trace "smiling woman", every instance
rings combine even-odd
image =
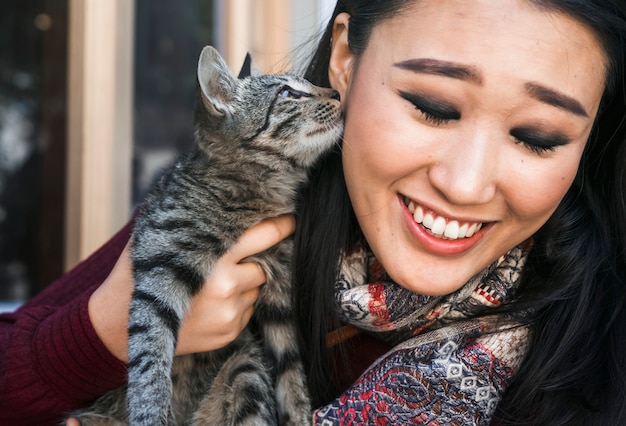
[[[343,170],[352,205],[369,247],[395,283],[422,294],[443,295],[454,291],[517,244],[531,237],[552,215],[574,178],[604,90],[605,54],[592,30],[563,14],[545,13],[528,4],[453,2],[438,3],[425,1],[412,4],[402,13],[374,27],[367,48],[356,60],[348,44],[349,14],[336,17],[330,68],[330,84],[340,91],[345,107],[346,124],[343,153]],[[453,231],[456,223],[467,224],[471,234],[461,239],[441,238],[449,224]],[[426,212],[421,224],[413,218],[417,207]],[[532,38],[523,34],[541,34]]]
[[[626,213],[623,208],[624,133],[623,60],[626,4],[615,1],[410,1],[366,2],[341,0],[308,70],[308,78],[339,90],[345,111],[345,130],[341,152],[325,160],[305,196],[299,219],[297,270],[301,327],[310,340],[302,340],[310,365],[309,379],[319,404],[328,404],[315,418],[340,423],[351,409],[370,421],[410,421],[487,425],[492,419],[533,424],[614,424],[624,419],[623,330]],[[373,365],[335,401],[325,383],[345,367],[329,367],[322,341],[327,332],[346,323],[358,326],[393,344],[415,334]],[[485,370],[499,371],[499,380],[482,382],[495,388],[486,407],[463,392],[464,381],[481,376]],[[382,378],[409,372],[415,382],[406,389]],[[364,271],[356,275],[344,271],[359,266],[354,254],[365,250]],[[359,397],[367,390],[385,401],[386,407]],[[428,397],[406,397],[409,388],[431,390]],[[451,377],[453,359],[464,364],[465,372]],[[443,361],[440,353],[452,339],[454,345]],[[341,315],[335,316],[334,299],[341,300]],[[477,362],[481,354],[492,356],[492,363]],[[340,257],[338,282],[336,264],[331,259]],[[398,303],[412,306],[408,312],[398,307]],[[485,318],[495,314],[496,326]],[[519,333],[512,337],[502,327]],[[453,414],[462,405],[464,415]],[[602,353],[597,348],[615,348]]]
[[[219,349],[232,342],[251,317],[264,275],[256,263],[243,261],[286,238],[295,229],[293,265],[294,308],[314,412],[310,419],[313,424],[610,425],[626,423],[626,88],[625,84],[626,2],[619,0],[339,0],[304,75],[316,85],[335,88],[341,95],[345,132],[339,145],[314,166],[309,184],[301,190],[297,215],[266,220],[248,230],[218,262],[194,299],[177,335],[177,355]],[[1,344],[0,408],[21,404],[22,424],[34,418],[28,401],[47,401],[46,419],[82,405],[124,383],[128,310],[133,278],[127,248],[132,222],[98,252],[4,322]],[[42,379],[25,388],[11,379],[30,367]],[[42,362],[31,347],[55,347],[60,362]],[[77,370],[64,369],[61,382],[46,380],[65,360]],[[70,362],[83,353],[92,355],[88,362]],[[66,324],[71,331],[48,332]]]

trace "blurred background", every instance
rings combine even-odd
[[[0,7],[0,311],[14,309],[95,250],[125,224],[157,174],[182,151],[190,148],[193,140],[192,120],[195,97],[197,58],[203,46],[213,44],[224,56],[235,74],[249,51],[259,69],[266,72],[301,70],[332,11],[334,0],[2,0]]]

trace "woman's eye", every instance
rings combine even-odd
[[[285,97],[293,99],[299,99],[303,97],[309,97],[312,95],[295,89],[294,89],[288,86],[285,86],[279,91],[278,96],[281,97]]]
[[[560,134],[547,134],[547,133],[532,129],[512,129],[509,134],[515,139],[515,143],[521,144],[533,152],[540,155],[549,151],[554,151],[559,146],[565,145],[569,142],[568,138]]]
[[[453,120],[457,120],[461,118],[461,114],[456,109],[449,105],[433,99],[417,94],[400,91],[400,96],[411,103],[417,110],[421,112],[426,120],[437,125],[446,123]]]

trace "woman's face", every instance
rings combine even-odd
[[[332,85],[340,92],[346,113],[343,149],[343,163],[348,192],[367,242],[392,278],[404,287],[423,294],[438,295],[453,292],[511,248],[533,235],[549,218],[572,183],[603,92],[606,59],[600,43],[588,28],[566,15],[541,9],[522,0],[419,0],[398,15],[376,25],[357,65],[347,45],[348,15],[337,17],[333,37],[333,53],[329,70]]]

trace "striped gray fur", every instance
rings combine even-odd
[[[342,128],[342,118],[336,91],[316,87],[294,75],[265,75],[234,79],[216,49],[207,46],[202,52],[198,66],[199,95],[195,115],[197,149],[185,155],[162,175],[147,197],[135,224],[131,252],[135,284],[130,308],[128,386],[106,394],[87,409],[71,413],[85,425],[117,424],[146,425],[305,425],[311,423],[311,411],[293,321],[290,266],[292,241],[288,239],[254,258],[266,272],[267,282],[262,286],[251,323],[231,345],[213,352],[174,357],[178,329],[193,296],[199,292],[215,263],[246,229],[266,218],[293,212],[297,190],[307,180],[307,171],[319,157],[340,139]]]

